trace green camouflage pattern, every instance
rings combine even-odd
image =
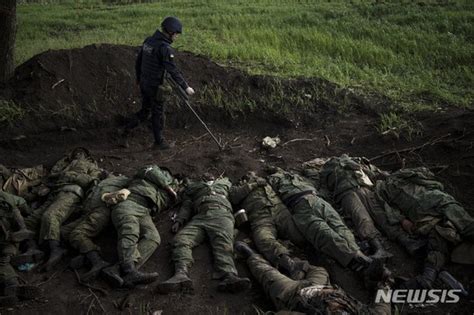
[[[126,187],[130,179],[124,176],[112,176],[100,182],[91,192],[85,201],[83,207],[85,214],[78,225],[73,229],[69,235],[69,241],[72,247],[78,250],[80,253],[85,254],[91,251],[99,251],[100,247],[93,242],[93,238],[97,237],[110,223],[111,209],[102,201],[101,197],[104,193],[108,193],[116,191]]]
[[[237,272],[233,258],[234,224],[234,218],[232,214],[232,207],[228,197],[232,185],[228,178],[222,178],[211,182],[193,182],[188,185],[184,193],[183,203],[177,215],[177,221],[183,224],[187,223],[178,233],[173,241],[173,245],[172,260],[176,266],[184,266],[189,267],[193,264],[192,249],[203,242],[208,239],[212,248],[214,259],[214,268],[215,272],[213,278],[221,278],[227,273],[237,274]]]
[[[342,219],[332,206],[314,193],[303,196],[290,210],[293,215],[293,219],[298,229],[311,244],[319,251],[338,261],[342,266],[347,266],[354,256],[360,250],[350,229],[344,223]],[[300,176],[286,171],[281,170],[276,173],[271,175],[268,180],[274,190],[284,196],[283,201],[302,191],[315,191],[314,187]]]
[[[470,216],[455,198],[442,190],[444,186],[434,178],[434,174],[424,167],[419,168],[405,169],[396,172],[389,176],[386,180],[376,182],[376,189],[377,195],[381,201],[385,203],[385,208],[387,212],[388,221],[392,224],[397,224],[406,218],[413,222],[418,226],[432,218],[439,218],[444,225],[448,221],[454,225],[463,240],[474,242],[474,218]]]
[[[237,209],[245,209],[249,220],[252,232],[252,237],[259,252],[263,254],[266,259],[270,261],[275,265],[278,263],[278,259],[283,255],[290,255],[290,249],[279,239],[289,240],[294,244],[298,246],[302,246],[306,243],[304,237],[298,230],[293,220],[290,212],[273,190],[269,184],[262,187],[258,186],[256,182],[256,178],[252,178],[249,182],[241,184],[231,189],[230,199]]]

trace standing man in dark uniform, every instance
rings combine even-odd
[[[162,30],[157,30],[153,35],[145,40],[141,48],[137,57],[135,66],[137,83],[140,88],[142,99],[142,106],[141,110],[137,112],[132,120],[126,125],[124,131],[125,145],[127,147],[126,138],[131,130],[147,119],[151,110],[152,126],[154,137],[154,143],[153,147],[157,149],[167,149],[171,146],[165,142],[162,135],[164,124],[164,116],[165,90],[163,87],[166,72],[185,90],[188,95],[194,95],[194,89],[189,86],[174,62],[175,53],[171,46],[172,42],[176,40],[178,35],[182,33],[182,24],[176,17],[166,17],[161,24]]]

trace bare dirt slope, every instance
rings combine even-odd
[[[323,80],[279,80],[274,78],[248,75],[232,68],[224,68],[201,56],[184,53],[177,55],[185,76],[198,91],[196,106],[211,128],[227,145],[227,150],[219,152],[216,145],[185,109],[172,105],[167,107],[168,122],[165,137],[176,142],[176,147],[166,152],[149,151],[152,138],[148,125],[143,125],[132,134],[131,146],[126,149],[117,146],[118,137],[117,128],[122,119],[139,108],[139,100],[134,87],[133,66],[136,48],[124,46],[95,45],[79,49],[46,52],[33,58],[18,68],[15,77],[0,94],[14,99],[24,110],[23,118],[11,125],[0,127],[0,163],[16,167],[40,164],[50,165],[75,146],[87,146],[105,169],[131,175],[137,167],[151,163],[168,167],[175,172],[193,176],[207,171],[228,176],[235,180],[250,170],[260,171],[268,164],[297,169],[302,162],[314,158],[348,153],[355,156],[378,157],[373,161],[382,168],[393,170],[403,165],[432,167],[453,195],[473,214],[474,196],[474,112],[449,108],[437,113],[423,113],[416,116],[422,132],[411,141],[381,136],[377,131],[378,115],[394,105],[381,96],[363,97]],[[95,292],[108,313],[143,314],[162,309],[165,314],[189,314],[254,313],[255,309],[272,310],[271,305],[256,283],[250,292],[233,295],[216,292],[216,282],[211,280],[212,267],[210,251],[204,244],[195,250],[195,263],[191,275],[195,282],[196,294],[192,296],[172,295],[164,296],[154,293],[152,285],[132,291],[113,290],[100,280],[93,285],[106,289],[107,295]],[[10,311],[20,313],[101,313],[101,308],[89,290],[78,283],[73,272],[66,268],[67,259],[56,271],[46,274],[32,272],[21,276],[27,281],[41,284],[45,291],[45,299],[21,304]],[[160,272],[160,281],[173,274],[170,262],[170,211],[155,218],[163,243],[144,268]],[[334,282],[367,303],[370,296],[353,273],[343,270],[331,261],[308,251],[299,254],[328,267]],[[217,108],[208,104],[209,89],[222,90],[234,98],[223,98],[227,102],[236,102],[241,98],[254,100],[253,105],[239,111],[223,107]],[[390,244],[396,256],[389,264],[396,273],[412,277],[421,263],[410,259],[396,244]],[[420,312],[461,314],[473,309],[473,293],[458,305],[424,309]],[[473,269],[452,264],[447,267],[471,292],[474,286]],[[99,240],[110,261],[115,260],[114,233],[112,228]],[[259,143],[263,137],[279,135],[283,143],[270,153],[261,149]],[[246,267],[239,261],[238,267],[242,274],[248,274]],[[280,98],[268,97],[281,92]]]

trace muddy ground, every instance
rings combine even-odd
[[[135,47],[94,45],[80,49],[44,52],[18,67],[14,78],[0,92],[3,98],[13,99],[22,109],[22,115],[14,122],[0,126],[0,163],[13,167],[20,167],[41,164],[49,165],[76,146],[88,147],[101,166],[109,170],[131,175],[137,167],[152,163],[165,166],[177,173],[192,176],[208,172],[225,175],[235,180],[250,170],[260,171],[267,164],[298,170],[300,163],[313,158],[347,154],[374,158],[375,164],[388,170],[394,170],[403,166],[427,166],[432,168],[453,195],[473,214],[474,190],[474,112],[446,106],[438,111],[414,115],[416,132],[411,139],[405,133],[398,139],[390,135],[381,135],[376,128],[379,113],[397,109],[389,99],[377,95],[363,96],[320,79],[303,79],[285,80],[260,76],[250,76],[235,69],[219,66],[205,57],[183,52],[177,57],[185,76],[197,91],[194,105],[228,149],[221,151],[185,108],[172,104],[167,107],[167,125],[165,136],[177,145],[166,152],[150,151],[152,137],[149,124],[144,124],[133,132],[129,148],[118,147],[118,129],[124,118],[139,109],[139,99],[133,83]],[[107,313],[147,314],[160,310],[165,314],[254,314],[258,310],[268,311],[273,309],[256,282],[249,292],[232,295],[216,292],[217,281],[211,280],[212,266],[210,252],[206,244],[195,249],[195,264],[190,272],[195,284],[195,295],[157,295],[151,285],[131,291],[114,290],[98,279],[93,285],[107,290],[104,295],[94,291]],[[0,312],[45,314],[56,313],[102,313],[101,307],[89,290],[77,282],[75,274],[67,268],[67,261],[74,255],[73,251],[56,270],[45,274],[32,272],[20,274],[24,280],[41,285],[45,293],[43,299],[23,303]],[[397,307],[404,313],[471,314],[474,307],[474,270],[465,266],[450,264],[446,267],[472,292],[457,305],[433,306],[416,310],[403,306]],[[365,302],[371,302],[370,295],[353,272],[344,270],[333,261],[307,249],[297,254],[327,267],[334,282]],[[170,211],[159,215],[155,220],[162,237],[162,244],[143,269],[160,272],[160,281],[168,278],[173,270],[169,261],[171,234]],[[388,264],[394,273],[410,277],[416,274],[421,264],[405,254],[399,246],[387,241],[395,256]],[[115,260],[114,231],[112,227],[99,240],[108,260]],[[275,150],[265,151],[260,148],[261,139],[266,136],[279,136],[283,142]],[[240,101],[250,105],[239,111],[232,107]],[[249,275],[245,265],[238,260],[239,271],[244,275]],[[238,237],[247,237],[242,231]]]

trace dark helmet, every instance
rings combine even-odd
[[[178,18],[174,17],[166,17],[161,24],[162,29],[167,32],[171,34],[176,33],[182,33],[182,24]]]

